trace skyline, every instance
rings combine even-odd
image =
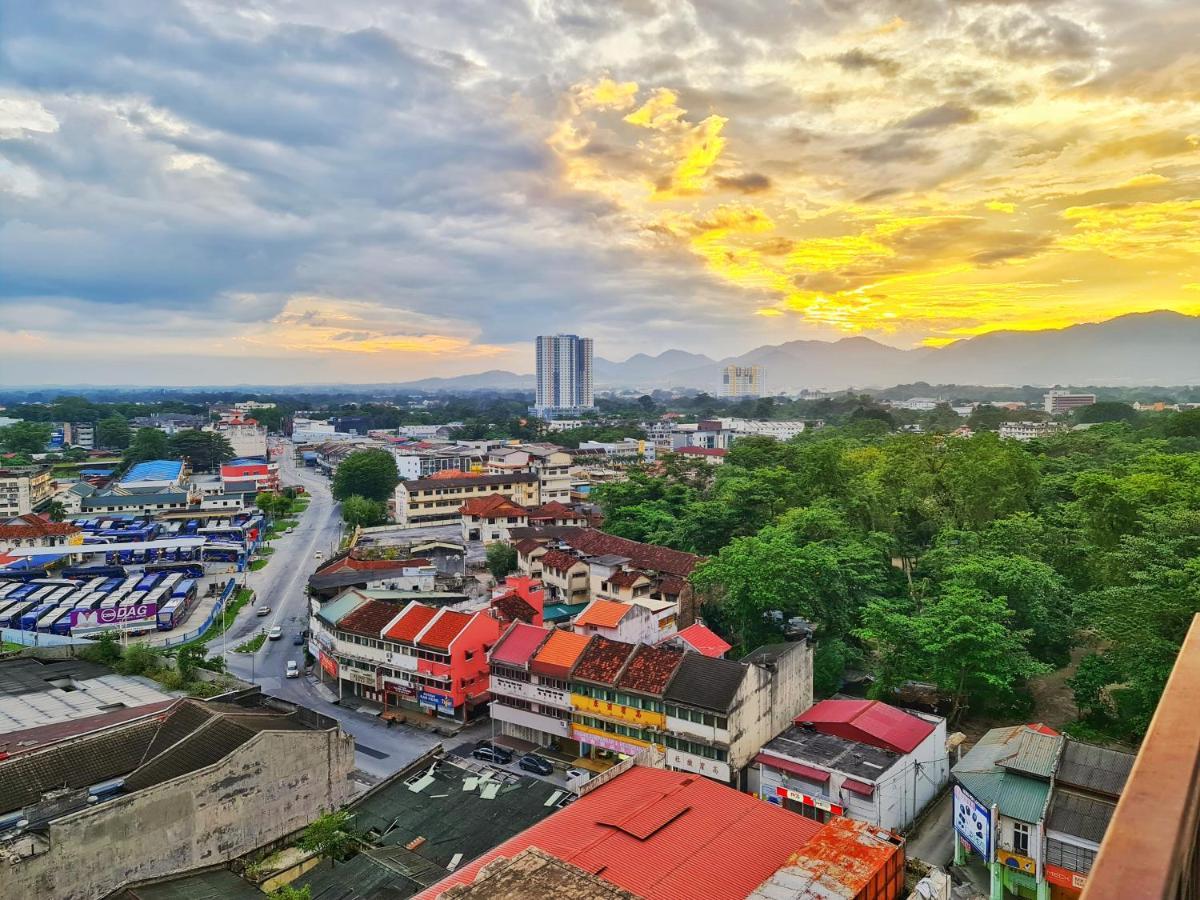
[[[688,4],[641,1],[565,12],[515,3],[464,10],[378,8],[374,3],[212,3],[158,3],[151,18],[138,3],[6,5],[0,52],[0,192],[3,196],[0,384],[46,383],[48,358],[80,370],[68,383],[391,382],[496,369],[532,371],[532,335],[567,331],[596,337],[598,355],[616,359],[675,346],[723,359],[761,344],[862,335],[896,347],[935,346],[983,331],[1054,327],[1158,308],[1200,314],[1200,59],[1189,45],[1200,24],[1195,4],[947,2]]]

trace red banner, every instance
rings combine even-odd
[[[844,807],[819,798],[814,797],[782,787],[777,787],[776,792],[779,797],[788,799],[841,816],[844,815]]]
[[[337,660],[320,650],[319,659],[321,667],[332,677],[336,679],[338,676],[338,665]]]
[[[1046,881],[1055,885],[1081,892],[1086,882],[1086,876],[1058,866],[1047,864],[1045,868],[1045,877]]]

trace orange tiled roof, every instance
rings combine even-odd
[[[441,613],[419,640],[417,645],[443,651],[448,650],[451,643],[463,630],[472,619],[474,615],[443,608]]]
[[[394,624],[385,632],[385,637],[392,640],[407,642],[412,642],[420,631],[427,625],[437,612],[435,608],[417,604],[412,607]]]
[[[471,473],[457,469],[446,469],[429,475],[426,480],[440,480],[469,478],[476,477]]]
[[[632,609],[628,604],[597,598],[574,620],[574,626],[593,626],[607,628],[615,628]]]
[[[531,661],[535,671],[540,668],[555,674],[565,675],[584,652],[590,641],[590,637],[563,630],[555,630]]]
[[[35,514],[29,513],[4,520],[0,525],[0,538],[10,538],[15,539],[54,536],[65,536],[79,533],[82,529],[70,522],[52,522],[47,519]]]
[[[569,571],[573,567],[582,561],[578,558],[559,550],[548,550],[540,559],[543,568],[549,568],[563,572]]]
[[[528,512],[524,507],[501,494],[496,493],[484,497],[468,499],[460,508],[460,513],[467,515],[479,516],[487,518],[502,517],[518,517],[527,516]]]

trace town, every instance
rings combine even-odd
[[[492,397],[479,416],[430,421],[456,397],[292,410],[289,398],[215,401],[184,414],[69,399],[11,404],[1,425],[0,612],[0,894],[67,898],[344,897],[1078,897],[1110,862],[1105,837],[1128,844],[1139,810],[1117,806],[1160,741],[1156,691],[1179,717],[1171,666],[1195,668],[1200,625],[1137,635],[1137,568],[1174,566],[1161,543],[1153,560],[1135,543],[1195,514],[1200,405],[1192,399],[1116,401],[1095,390],[1052,389],[998,399],[877,397],[849,392],[768,393],[765,366],[716,370],[714,394],[596,395],[589,339],[554,334],[537,338],[538,380],[532,404]],[[1073,557],[1085,545],[1100,569],[1128,567],[1121,577],[1077,571]],[[1114,641],[1159,657],[1163,668],[1147,674]],[[1072,606],[1073,592],[1086,591],[1094,611]]]

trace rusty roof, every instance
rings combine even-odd
[[[903,839],[885,830],[858,820],[835,816],[796,854],[793,862],[781,868],[749,894],[747,900],[770,900],[779,896],[854,900],[861,896],[876,874],[887,866],[893,857],[900,853],[892,888],[903,888]],[[878,896],[897,896],[904,891],[895,892],[884,889]]]
[[[626,662],[631,656],[637,645],[609,639],[596,634],[594,641],[582,655],[573,674],[573,679],[613,686],[622,673]]]
[[[639,645],[616,685],[620,688],[638,693],[661,696],[682,660],[683,653],[673,649],[648,645]]]

